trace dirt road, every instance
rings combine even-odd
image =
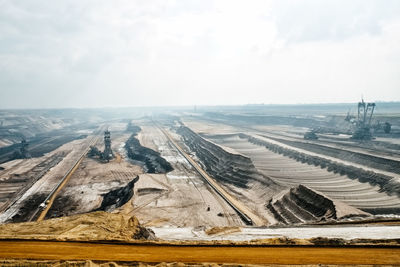
[[[70,170],[68,170],[64,177],[61,180],[45,200],[46,207],[45,205],[45,207],[41,212],[38,218],[37,217],[37,221],[42,221],[46,216],[48,212],[52,206],[58,194],[68,182],[71,177],[76,170],[77,169],[89,150],[92,145],[93,145],[100,140],[101,136],[100,134],[104,131],[102,130],[107,126],[101,125],[98,130],[96,135],[94,135],[90,141],[90,142]],[[36,214],[36,213],[32,216],[31,221]]]
[[[0,258],[7,259],[29,259],[84,260],[82,259],[113,261],[158,262],[172,262],[199,263],[203,262],[226,263],[269,264],[398,264],[400,260],[400,248],[329,247],[276,247],[238,246],[182,246],[127,244],[100,244],[77,242],[56,242],[34,241],[0,241]]]

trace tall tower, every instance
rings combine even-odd
[[[105,147],[103,155],[104,159],[108,161],[114,157],[111,147],[111,140],[110,131],[106,130],[104,133],[104,141]]]

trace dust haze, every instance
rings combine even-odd
[[[1,34],[0,66],[1,108],[44,108],[212,105],[330,103],[355,103],[363,96],[371,101],[400,101],[399,87],[400,5],[397,0],[373,1],[352,0],[328,1],[321,3],[315,0],[293,1],[164,1],[119,1],[115,3],[107,1],[82,1],[75,3],[63,0],[56,3],[41,0],[34,3],[27,1],[4,1],[0,4]]]

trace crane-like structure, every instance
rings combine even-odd
[[[108,161],[114,157],[113,150],[112,152],[111,145],[111,135],[109,130],[106,130],[104,133],[104,142],[105,148],[103,154],[103,159]]]
[[[362,98],[362,101],[358,103],[358,113],[356,125],[356,129],[352,137],[353,139],[364,140],[369,140],[372,138],[371,129],[371,122],[373,114],[376,104],[374,103],[366,103]]]

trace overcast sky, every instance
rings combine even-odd
[[[190,0],[172,1],[128,0],[124,1],[96,0],[0,0],[0,108],[35,108],[182,105],[223,105],[258,103],[315,103],[356,102],[363,96],[368,101],[400,101],[400,0],[308,0],[244,1]]]

